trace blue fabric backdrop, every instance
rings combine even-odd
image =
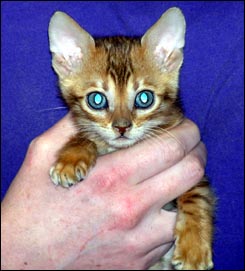
[[[243,128],[244,118],[244,94],[243,89],[244,79],[244,30],[243,26],[244,6],[243,2],[163,2],[74,2],[70,1],[24,2],[12,2],[2,1],[2,147],[2,198],[24,159],[28,146],[32,139],[47,129],[67,113],[67,109],[59,110],[44,110],[64,106],[59,96],[56,77],[51,67],[51,59],[47,31],[50,17],[57,10],[67,12],[94,36],[117,35],[142,35],[161,15],[168,8],[174,6],[180,7],[185,15],[187,23],[186,45],[184,50],[185,58],[180,80],[181,95],[186,115],[197,123],[201,130],[203,140],[206,144],[208,151],[208,162],[206,171],[219,198],[216,221],[216,232],[214,246],[214,261],[216,270],[244,270],[244,256],[243,252],[244,240],[244,188],[243,184],[244,134]]]

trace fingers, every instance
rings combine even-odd
[[[138,183],[143,181],[167,169],[179,161],[197,145],[200,140],[200,134],[198,129],[196,125],[191,121],[186,119],[182,124],[175,128],[171,130],[171,135],[168,133],[163,133],[158,140],[151,139],[144,142],[136,146],[132,151],[132,153],[128,153],[128,160],[126,156],[124,161],[128,161],[130,169],[132,167],[135,174],[132,174],[130,182],[134,183]],[[160,142],[160,138],[162,139]]]
[[[154,176],[148,180],[138,185],[139,189],[138,193],[146,194],[145,200],[149,206],[155,205],[158,209],[179,196],[191,188],[198,183],[204,174],[204,169],[206,162],[206,150],[204,144],[200,142],[185,158],[178,163],[172,167]]]
[[[141,233],[137,237],[137,239],[142,241],[143,243],[145,239],[151,239],[151,250],[153,247],[157,247],[165,243],[169,243],[174,241],[174,232],[176,220],[176,216],[177,216],[176,212],[171,212],[162,209],[158,210],[154,210],[150,213],[148,213],[141,222],[137,226],[135,230],[135,232]]]
[[[136,251],[140,254],[146,255],[147,258],[152,260],[152,263],[158,260],[170,247],[173,243],[174,239],[174,231],[176,220],[176,212],[169,212],[162,210],[159,212],[153,212],[145,216],[143,220],[132,230],[127,234],[126,239],[130,247],[134,247]],[[147,243],[147,251],[145,245]]]
[[[103,157],[103,163],[107,164],[108,168],[117,168],[119,175],[123,178],[134,184],[141,182],[157,174],[170,167],[179,161],[197,145],[200,140],[199,130],[195,124],[189,120],[185,119],[181,124],[170,131],[171,135],[168,133],[164,133],[156,138],[148,139],[141,142],[126,150],[122,150]]]

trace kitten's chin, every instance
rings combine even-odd
[[[120,137],[115,139],[107,143],[112,147],[118,149],[125,148],[129,147],[135,144],[136,142],[136,140],[131,139],[124,137]]]

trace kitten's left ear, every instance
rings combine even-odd
[[[55,70],[61,79],[77,71],[81,66],[83,58],[89,53],[89,51],[95,47],[94,41],[91,35],[82,28],[69,16],[65,13],[58,11],[52,17],[50,21],[48,34],[49,32],[50,49],[53,58],[52,62],[54,70]]]
[[[161,66],[162,70],[169,72],[180,68],[183,60],[183,56],[182,49],[184,47],[185,39],[185,32],[186,26],[185,19],[180,9],[176,8],[169,8],[161,17],[146,33],[142,38],[141,41],[142,46],[145,46],[151,55],[152,53],[157,62],[157,64]]]

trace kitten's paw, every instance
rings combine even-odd
[[[86,177],[90,168],[82,161],[79,161],[76,165],[69,163],[65,164],[61,162],[56,163],[50,170],[50,176],[52,180],[55,185],[60,185],[64,187],[69,187],[82,180]]]
[[[211,249],[206,246],[202,244],[191,244],[187,245],[188,243],[184,246],[177,243],[176,241],[176,246],[172,260],[172,264],[176,270],[209,270],[213,268],[212,255]]]
[[[92,142],[85,139],[81,140],[80,136],[75,136],[69,140],[63,148],[59,151],[57,160],[53,167],[51,168],[49,173],[52,180],[55,185],[60,185],[64,187],[69,187],[84,179],[88,174],[89,171],[95,164],[97,156],[97,150],[96,145]]]
[[[55,185],[60,185],[64,187],[69,187],[84,179],[88,174],[90,170],[94,165],[96,160],[96,156],[95,155],[85,156],[83,157],[80,153],[80,156],[75,156],[73,155],[72,157],[64,156],[60,157],[54,166],[51,168],[49,173],[52,180]]]

